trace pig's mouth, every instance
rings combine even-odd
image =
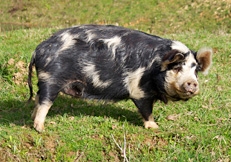
[[[177,95],[178,93],[179,98],[184,99],[182,100],[187,99],[187,100],[195,96],[199,93],[199,90],[197,90],[197,91],[192,93],[192,92],[187,91],[183,90],[176,90]]]
[[[197,92],[198,93],[193,93],[180,90],[176,90],[174,95],[167,95],[168,98],[173,101],[177,101],[181,100],[186,101],[195,96],[199,93]]]
[[[186,101],[191,98],[195,96],[199,93],[199,88],[195,89],[194,91],[190,91],[186,89],[181,85],[176,84],[174,83],[173,85],[173,83],[166,86],[165,90],[167,94],[166,95],[168,99],[173,101],[177,101],[181,100]]]

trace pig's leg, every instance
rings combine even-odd
[[[35,98],[35,103],[36,107],[35,107],[31,116],[32,119],[34,120],[38,109],[37,104],[38,106],[39,100],[39,95],[38,92]]]
[[[139,111],[143,118],[144,122],[145,129],[146,128],[150,128],[157,129],[159,128],[157,124],[154,121],[154,119],[152,115],[152,112],[154,99],[150,98],[146,98],[148,99],[141,99],[137,100],[133,99],[133,101],[139,110]]]
[[[44,129],[44,124],[46,116],[49,110],[58,94],[60,89],[57,85],[53,84],[54,85],[49,85],[48,83],[44,82],[38,82],[39,90],[36,97],[36,106],[32,114],[32,119],[34,119],[34,127],[38,132],[42,132]]]

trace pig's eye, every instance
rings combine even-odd
[[[176,72],[178,72],[182,70],[182,66],[181,65],[177,65],[173,67],[173,70]]]
[[[201,67],[199,66],[197,66],[196,69],[196,73],[200,71],[201,71]]]

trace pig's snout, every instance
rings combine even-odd
[[[199,86],[197,81],[195,80],[190,80],[186,82],[183,84],[183,86],[184,90],[188,93],[193,94],[198,92],[199,90]]]

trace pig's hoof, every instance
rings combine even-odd
[[[152,129],[157,129],[160,127],[153,121],[145,121],[144,123],[144,127],[147,129],[151,128]]]
[[[34,127],[37,132],[42,133],[44,130],[44,123],[43,123],[36,121],[34,123]]]

